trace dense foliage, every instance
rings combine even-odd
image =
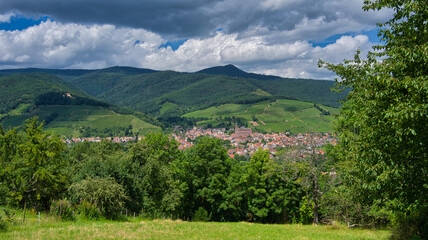
[[[67,162],[64,157],[65,146],[58,137],[52,135],[42,131],[42,125],[39,125],[35,119],[31,119],[24,127],[21,132],[16,129],[5,132],[0,128],[0,177],[3,201],[7,200],[10,204],[20,206],[29,205],[37,209],[48,209],[50,200],[61,196],[64,192],[67,186]]]
[[[424,219],[417,216],[425,213],[428,206],[428,152],[427,143],[428,123],[428,24],[428,3],[423,0],[377,0],[375,1],[365,1],[365,10],[388,8],[394,9],[394,17],[384,24],[378,24],[382,28],[378,34],[386,44],[375,47],[376,52],[370,52],[365,60],[361,59],[359,51],[353,59],[337,65],[320,63],[329,69],[337,73],[341,79],[338,83],[339,87],[351,87],[352,89],[345,101],[338,120],[337,129],[340,142],[336,149],[339,158],[350,162],[349,167],[348,183],[364,196],[363,201],[379,206],[387,206],[403,217],[412,216],[416,219]],[[428,238],[427,222],[416,222],[413,227],[409,226],[403,231]]]
[[[42,131],[42,126],[34,119],[27,123],[23,129],[9,130],[0,134],[1,160],[0,182],[1,204],[37,210],[52,210],[51,214],[64,219],[70,218],[70,211],[91,219],[96,219],[102,216],[109,218],[119,218],[121,214],[131,212],[154,218],[167,217],[201,221],[248,221],[266,223],[302,222],[309,224],[312,220],[312,208],[308,200],[311,196],[310,189],[297,178],[295,172],[290,170],[299,163],[284,163],[270,158],[270,152],[260,150],[249,160],[245,158],[235,159],[229,157],[223,141],[217,139],[205,137],[198,138],[195,146],[185,151],[178,150],[178,142],[160,133],[148,133],[143,140],[136,143],[121,144],[105,141],[98,143],[83,142],[66,146],[56,137]],[[324,180],[323,186],[330,183]],[[298,174],[304,174],[304,168]]]
[[[22,104],[28,103],[29,104],[34,104],[34,99],[39,95],[50,92],[70,92],[70,88],[66,87],[61,79],[52,75],[46,74],[36,73],[38,74],[19,74],[1,77],[0,80],[0,114],[6,113]]]

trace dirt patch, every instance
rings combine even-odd
[[[250,121],[248,122],[254,126],[258,126],[260,125],[256,122],[254,121]]]

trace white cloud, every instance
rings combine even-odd
[[[324,70],[317,68],[317,61],[321,58],[326,61],[338,63],[347,58],[351,58],[356,49],[360,48],[366,51],[370,49],[371,45],[366,36],[360,35],[354,37],[344,36],[325,48],[315,47],[305,41],[295,41],[271,44],[264,36],[240,37],[236,34],[227,34],[220,32],[207,38],[193,38],[188,40],[175,51],[170,48],[158,48],[163,43],[167,41],[159,35],[142,29],[126,28],[119,28],[112,25],[97,25],[63,24],[49,20],[40,24],[21,31],[0,31],[0,64],[1,68],[20,67],[75,68],[100,68],[118,65],[150,68],[160,70],[195,71],[208,67],[219,65],[234,64],[247,71],[299,78],[322,78],[333,79],[334,75]]]
[[[10,23],[11,17],[15,16],[15,14],[11,12],[3,14],[0,14],[0,23],[4,23],[5,22]]]
[[[334,43],[323,48],[321,47],[308,47],[304,52],[304,57],[298,57],[290,58],[278,63],[267,65],[259,65],[254,67],[255,72],[266,74],[284,76],[294,78],[305,78],[328,79],[332,80],[336,76],[332,73],[325,69],[321,69],[317,67],[317,62],[321,59],[328,62],[335,63],[339,63],[346,59],[352,59],[357,49],[361,49],[363,51],[363,55],[367,53],[372,48],[373,44],[368,41],[368,37],[364,35],[359,35],[354,37],[348,36],[343,36]]]

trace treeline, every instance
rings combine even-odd
[[[83,137],[93,137],[95,136],[103,138],[112,137],[125,137],[134,136],[138,135],[139,132],[134,129],[133,129],[132,125],[128,125],[127,127],[117,127],[103,128],[99,128],[83,127],[79,129],[80,136]]]
[[[330,115],[330,112],[326,109],[317,104],[313,104],[315,105],[313,106],[321,112],[321,115]]]
[[[324,155],[306,152],[306,156],[290,150],[277,159],[271,159],[268,151],[259,151],[249,160],[240,161],[229,157],[222,141],[212,138],[203,137],[198,140],[195,146],[185,151],[179,150],[177,142],[160,133],[150,133],[141,142],[124,145],[106,141],[99,143],[84,142],[67,147],[60,139],[45,132],[34,118],[20,130],[16,129],[5,132],[0,129],[0,204],[23,208],[32,208],[38,211],[66,211],[70,209],[91,218],[118,218],[124,212],[141,214],[147,217],[159,218],[164,217],[187,220],[234,221],[247,221],[263,223],[306,223],[339,220],[351,222],[362,221],[377,223],[383,221],[384,217],[373,217],[364,213],[362,205],[353,202],[352,198],[340,183],[340,178],[331,169],[332,165]],[[312,185],[315,179],[318,185]]]
[[[89,98],[76,95],[72,94],[74,95],[67,96],[65,92],[49,92],[37,96],[34,101],[35,106],[46,105],[87,105],[94,106],[107,107],[110,105],[109,104],[102,102]]]

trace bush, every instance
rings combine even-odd
[[[210,220],[209,215],[208,217],[208,213],[203,207],[199,207],[197,211],[195,213],[193,217],[193,221],[197,221],[206,222]]]
[[[7,222],[4,220],[2,215],[0,213],[0,231],[6,231],[7,229]]]
[[[0,213],[0,232],[3,231],[7,231],[10,224],[12,224],[16,223],[15,217],[15,213],[12,212],[12,211],[5,209],[3,209],[3,213],[5,214]]]
[[[393,234],[391,238],[396,240],[407,239],[417,240],[421,239],[428,239],[428,207],[421,207],[423,208],[406,215],[404,214],[398,214],[393,224],[393,228],[392,230]]]
[[[300,203],[301,205],[299,211],[300,209],[300,218],[299,222],[303,224],[309,224],[313,222],[313,214],[312,207],[310,207],[314,204],[306,197],[303,197],[301,203]]]
[[[53,200],[50,207],[50,213],[52,216],[56,216],[62,220],[73,220],[74,218],[73,207],[71,203],[71,202],[66,199],[61,199],[63,200]]]
[[[77,209],[78,214],[84,217],[92,220],[96,220],[100,218],[101,214],[101,212],[98,206],[97,205],[96,201],[92,202],[94,201],[82,200],[76,207],[76,211]]]
[[[123,209],[125,199],[128,199],[122,186],[116,182],[113,178],[101,178],[99,179],[86,179],[73,184],[69,187],[69,191],[73,201],[77,203],[85,200],[90,202],[94,201],[100,209],[102,215],[108,218],[119,218],[121,210]]]

